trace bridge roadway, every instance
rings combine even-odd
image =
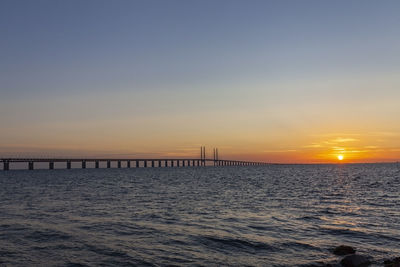
[[[113,162],[117,162],[117,168],[122,168],[122,162],[126,162],[126,168],[136,167],[134,168],[145,167],[170,167],[201,166],[205,166],[209,163],[214,166],[256,166],[265,165],[268,163],[231,160],[209,159],[204,158],[200,159],[196,158],[192,159],[178,159],[180,158],[172,159],[159,158],[153,159],[134,159],[92,158],[2,158],[0,161],[3,165],[3,170],[6,171],[10,170],[10,163],[28,163],[28,170],[34,170],[35,163],[48,163],[49,169],[54,169],[54,164],[57,163],[62,162],[66,163],[66,168],[71,170],[73,162],[81,162],[81,169],[85,169],[88,162],[95,163],[94,168],[100,168],[100,162],[106,162],[106,167],[111,168]]]

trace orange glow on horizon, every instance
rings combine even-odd
[[[190,142],[182,142],[183,136],[179,135],[175,137],[165,136],[160,139],[158,135],[133,139],[129,135],[121,134],[112,143],[105,138],[92,138],[88,140],[81,137],[72,144],[58,145],[55,139],[51,144],[48,139],[41,143],[25,145],[25,144],[11,145],[0,147],[0,154],[4,157],[17,157],[21,155],[36,157],[50,156],[55,157],[89,157],[126,158],[193,158],[200,157],[200,146],[205,145],[207,149],[207,157],[212,159],[212,148],[219,147],[219,155],[221,159],[255,161],[271,163],[296,164],[349,163],[400,162],[400,135],[395,132],[336,133],[322,133],[298,135],[286,135],[280,134],[264,136],[260,134],[255,136],[245,135],[238,143],[237,141],[242,134],[233,131],[233,134],[227,137],[214,134],[203,139],[201,143],[196,142],[195,138]]]

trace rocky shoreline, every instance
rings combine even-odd
[[[365,267],[370,266],[373,262],[373,257],[368,255],[364,255],[356,254],[356,249],[350,246],[344,245],[339,246],[332,249],[332,253],[338,256],[344,256],[339,262],[335,262],[316,264],[311,266],[320,267]],[[373,263],[386,267],[400,267],[400,257],[396,257],[391,259],[387,259],[380,263]]]

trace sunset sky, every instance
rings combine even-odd
[[[0,0],[0,157],[29,156],[162,157],[199,157],[201,145],[206,145],[209,157],[213,147],[218,147],[222,158],[288,163],[338,162],[338,155],[343,155],[343,162],[400,161],[400,1],[307,1],[256,1],[214,0],[185,1],[61,0]]]

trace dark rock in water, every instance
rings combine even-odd
[[[355,254],[355,249],[350,246],[341,245],[341,246],[336,247],[333,251],[334,254],[337,255],[344,255]]]
[[[349,255],[345,257],[341,260],[341,264],[345,267],[363,267],[368,266],[371,264],[370,260],[366,257],[361,255],[357,255],[353,254],[355,255]]]
[[[390,260],[385,260],[384,262],[384,266],[387,267],[400,267],[400,257],[395,258]]]

